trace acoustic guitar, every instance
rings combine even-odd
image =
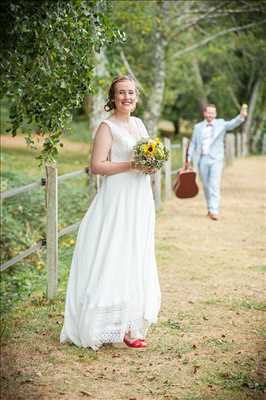
[[[199,189],[196,180],[197,175],[195,171],[191,168],[186,167],[188,160],[188,155],[189,143],[186,150],[185,165],[178,171],[175,183],[174,184],[173,189],[175,193],[176,197],[180,198],[181,199],[187,198],[191,198],[195,197],[198,193]]]

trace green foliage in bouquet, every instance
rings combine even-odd
[[[166,147],[160,140],[159,138],[153,139],[142,139],[134,146],[133,151],[133,156],[135,163],[148,168],[153,168],[160,169],[163,165],[164,162],[168,160],[169,155],[169,151]]]

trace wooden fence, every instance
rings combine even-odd
[[[58,177],[56,165],[50,165],[46,167],[46,178],[43,178],[39,181],[19,188],[15,188],[1,193],[1,200],[13,197],[19,194],[27,192],[41,187],[45,187],[45,199],[47,211],[46,226],[46,237],[41,240],[15,257],[6,262],[0,266],[1,272],[37,251],[45,247],[47,250],[47,270],[48,274],[47,283],[47,295],[49,299],[52,299],[55,295],[57,291],[58,273],[58,239],[65,235],[73,232],[79,227],[80,221],[66,227],[59,231],[58,230],[58,184],[69,178],[74,178],[84,174],[90,174],[88,168],[68,173]],[[92,178],[89,182],[89,188],[91,189]]]
[[[46,178],[42,178],[39,182],[32,183],[19,188],[15,188],[0,194],[2,200],[42,187],[45,187],[45,193],[47,213],[46,233],[46,237],[41,240],[15,257],[0,266],[0,270],[3,271],[30,255],[46,246],[47,252],[47,269],[48,273],[47,284],[47,295],[50,300],[56,295],[58,282],[58,239],[64,235],[71,233],[77,230],[80,224],[80,221],[66,227],[58,232],[58,184],[67,179],[74,178],[83,174],[88,174],[90,178],[89,181],[89,191],[92,190],[93,180],[88,168],[68,173],[61,176],[57,176],[57,169],[56,165],[50,165],[46,167]],[[165,138],[164,142],[170,152],[169,159],[165,164],[162,173],[158,174],[159,178],[163,177],[164,183],[164,200],[170,199],[172,192],[172,176],[176,174],[178,170],[172,170],[172,153],[178,149],[182,149],[182,159],[185,160],[185,153],[188,143],[188,139],[184,137],[181,144],[171,144],[170,138]],[[225,144],[225,159],[226,165],[231,165],[235,157],[245,154],[243,147],[243,140],[240,133],[235,134],[227,134]],[[155,196],[155,204],[157,209],[160,208],[161,198],[161,192]],[[99,187],[99,183],[97,183],[97,188]]]

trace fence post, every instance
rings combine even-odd
[[[266,154],[266,133],[263,134],[262,145],[262,154]]]
[[[167,161],[166,161],[164,165],[165,177],[165,199],[167,200],[171,198],[172,189],[171,186],[171,141],[169,138],[165,137],[164,139],[164,143],[166,147],[169,151],[169,157]]]
[[[153,193],[155,205],[156,210],[158,210],[160,208],[161,202],[161,172],[159,169],[157,172],[151,175],[151,182]]]
[[[58,272],[58,190],[57,173],[57,169],[56,165],[46,165],[47,183],[46,189],[47,203],[47,257],[48,279],[48,285],[47,289],[48,299],[52,299],[56,294],[57,290]]]
[[[242,154],[243,156],[247,156],[248,154],[248,139],[247,134],[246,132],[242,132]]]
[[[237,133],[236,136],[236,155],[237,157],[241,157],[242,153],[241,148],[241,133]]]
[[[226,134],[225,139],[225,151],[226,161],[226,165],[232,165],[234,159],[235,151],[235,141],[234,134]]]

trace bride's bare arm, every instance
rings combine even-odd
[[[92,154],[91,161],[91,171],[93,174],[104,175],[113,175],[119,173],[128,171],[132,169],[132,161],[114,162],[108,161],[108,155],[110,151],[112,143],[112,136],[109,128],[107,124],[101,123],[97,131],[94,141]]]

